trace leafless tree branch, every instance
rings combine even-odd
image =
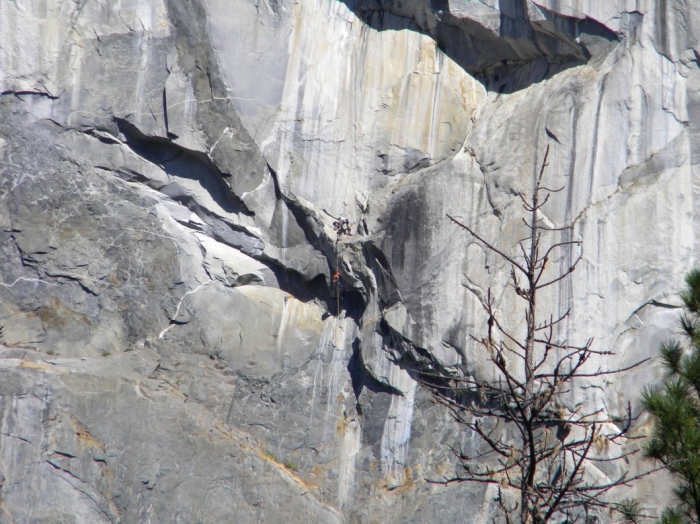
[[[583,241],[564,238],[573,234],[573,225],[558,227],[544,226],[540,211],[560,189],[551,189],[542,184],[550,153],[547,147],[530,195],[518,194],[527,215],[522,221],[530,234],[517,244],[518,255],[511,255],[477,233],[475,229],[448,214],[448,218],[470,234],[476,241],[512,266],[508,287],[524,304],[525,333],[509,329],[499,316],[489,288],[483,307],[488,317],[488,331],[485,337],[470,336],[474,343],[482,347],[497,370],[500,378],[491,384],[440,370],[428,370],[420,374],[419,383],[433,391],[435,400],[447,409],[458,424],[478,435],[486,449],[469,457],[461,450],[452,449],[462,466],[464,475],[426,481],[444,484],[467,481],[498,485],[499,508],[506,522],[543,523],[566,515],[569,522],[575,522],[589,511],[616,507],[605,498],[613,489],[626,486],[654,471],[631,477],[623,474],[609,482],[597,483],[586,475],[586,466],[598,463],[614,463],[635,454],[637,450],[620,448],[619,452],[604,456],[593,452],[600,446],[620,445],[620,439],[633,440],[627,433],[633,420],[629,404],[625,419],[611,421],[602,410],[566,410],[561,405],[563,395],[577,388],[580,380],[618,374],[639,367],[645,360],[614,370],[598,369],[593,372],[583,371],[592,356],[610,356],[610,351],[592,349],[593,338],[578,346],[556,338],[562,323],[571,318],[571,308],[562,314],[543,316],[538,307],[538,291],[569,279],[584,255],[581,248],[564,270],[555,272],[550,261],[556,251],[580,247]],[[518,500],[508,502],[509,493],[503,486],[518,494]]]

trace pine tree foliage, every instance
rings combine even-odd
[[[663,344],[660,350],[661,360],[668,373],[662,385],[656,388],[648,388],[643,395],[643,404],[653,417],[655,430],[645,446],[645,456],[661,463],[679,481],[673,490],[677,501],[666,509],[661,520],[662,524],[700,523],[700,270],[694,270],[686,276],[686,289],[681,295],[686,311],[680,322],[685,343],[670,341]]]

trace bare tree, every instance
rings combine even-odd
[[[518,255],[511,255],[482,236],[472,227],[448,214],[449,219],[466,231],[479,243],[510,265],[510,288],[514,299],[524,302],[524,328],[517,332],[507,326],[489,291],[483,305],[488,318],[486,335],[481,338],[472,337],[488,356],[498,372],[497,381],[484,383],[476,379],[434,370],[420,373],[421,384],[432,390],[438,402],[447,407],[456,421],[479,436],[486,450],[471,456],[464,449],[453,449],[461,463],[460,474],[435,481],[443,483],[470,481],[497,485],[501,512],[506,523],[540,524],[554,520],[572,522],[604,508],[626,512],[629,505],[609,503],[605,497],[615,488],[628,485],[637,478],[624,473],[602,482],[586,474],[586,468],[604,461],[614,462],[636,452],[598,453],[625,438],[632,421],[630,404],[623,419],[613,420],[602,410],[586,412],[566,410],[562,396],[581,386],[580,381],[627,371],[643,363],[615,370],[590,369],[590,357],[611,355],[610,351],[594,351],[592,337],[580,346],[558,338],[558,327],[570,317],[571,309],[556,317],[540,312],[538,301],[542,290],[571,277],[582,257],[581,240],[573,239],[573,226],[547,227],[542,220],[542,208],[559,189],[549,189],[542,183],[550,152],[547,147],[541,167],[535,178],[531,195],[519,194],[526,214],[523,220],[530,234],[518,244]],[[568,254],[571,261],[563,266],[560,261]]]

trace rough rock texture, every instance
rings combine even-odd
[[[413,379],[415,364],[448,367],[487,381],[495,373],[471,336],[482,336],[486,320],[480,303],[491,286],[505,323],[517,329],[522,315],[505,290],[509,269],[445,218],[447,213],[460,217],[510,253],[523,235],[518,192],[528,190],[546,146],[551,145],[550,185],[567,187],[547,204],[544,219],[558,225],[574,223],[574,237],[583,239],[584,259],[572,278],[551,291],[542,307],[556,315],[572,308],[572,317],[557,336],[576,342],[595,336],[597,348],[615,351],[614,358],[592,362],[590,368],[625,366],[654,354],[675,325],[682,277],[700,255],[700,4],[679,0],[127,0],[0,0],[0,523],[193,522],[486,522],[495,509],[494,493],[479,485],[436,485],[455,468],[448,445],[478,446],[475,436],[461,433]],[[611,380],[592,380],[564,401],[617,415],[660,375],[652,363]],[[652,478],[617,496],[638,496],[653,514],[669,496]],[[341,214],[353,222],[353,236],[337,239],[332,223]],[[340,297],[330,277],[337,269],[343,281]],[[556,262],[565,267],[577,253],[568,251]],[[632,431],[643,435],[647,422],[643,416]],[[644,468],[637,459],[619,468]]]

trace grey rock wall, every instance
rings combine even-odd
[[[557,225],[574,223],[573,235],[583,240],[583,259],[573,277],[544,296],[543,311],[573,314],[558,336],[613,351],[616,356],[591,362],[591,368],[625,366],[652,355],[675,327],[683,275],[698,262],[700,146],[700,5],[679,0],[489,0],[429,2],[418,0],[124,0],[120,1],[6,0],[0,11],[0,523],[74,522],[486,522],[496,509],[491,487],[435,483],[455,470],[449,446],[479,447],[475,436],[461,432],[413,379],[416,366],[441,366],[487,381],[495,372],[472,338],[482,336],[486,322],[481,304],[490,286],[504,323],[518,330],[522,316],[506,285],[510,269],[447,220],[447,212],[469,223],[510,253],[523,235],[518,192],[527,191],[547,146],[551,147],[548,181],[566,188],[547,204],[543,219]],[[572,410],[579,404],[617,416],[631,402],[636,414],[640,389],[661,376],[653,361],[612,381],[592,380],[563,400]],[[669,496],[662,478],[651,478],[614,497],[639,497],[653,515]],[[338,239],[332,222],[341,215],[353,221],[352,235]],[[638,461],[594,472],[602,477],[646,467]],[[337,270],[344,284],[339,297],[330,277]],[[644,435],[649,423],[642,415],[632,432]],[[570,251],[555,262],[564,268],[578,253]]]

